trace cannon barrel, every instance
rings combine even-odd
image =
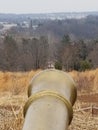
[[[29,86],[28,93],[28,100],[25,105],[24,110],[25,122],[24,120],[23,130],[67,130],[68,126],[71,122],[73,115],[73,111],[72,107],[76,99],[77,94],[76,87],[76,86],[72,78],[66,73],[65,72],[53,69],[49,69],[41,72],[35,76],[34,77],[31,82]]]

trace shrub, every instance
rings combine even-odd
[[[80,71],[83,71],[91,69],[91,67],[92,67],[90,62],[86,60],[84,60],[80,62]]]
[[[62,64],[60,62],[56,62],[55,65],[55,69],[62,70]]]

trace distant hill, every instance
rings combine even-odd
[[[4,13],[0,14],[0,22],[3,21],[10,21],[8,22],[14,21],[18,21],[27,20],[28,18],[37,19],[52,19],[50,20],[59,19],[72,19],[73,18],[78,19],[86,17],[90,15],[97,16],[98,16],[98,12],[62,12],[58,13],[50,13],[36,14],[2,14]]]
[[[96,39],[98,36],[98,16],[96,15],[97,16],[93,15],[90,15],[84,18],[78,19],[73,18],[73,19],[56,20],[51,21],[53,20],[49,21],[49,20],[45,22],[41,25],[39,26],[35,32],[37,34],[41,35],[43,31],[43,35],[49,35],[47,36],[51,35],[59,39],[62,39],[63,36],[68,34],[73,39],[71,40],[82,39]]]

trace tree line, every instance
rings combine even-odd
[[[28,71],[34,69],[43,69],[48,68],[48,64],[52,63],[51,64],[57,69],[62,69],[67,71],[76,70],[80,71],[84,71],[88,69],[97,68],[98,66],[98,62],[97,58],[98,54],[98,41],[96,40],[92,40],[86,41],[80,40],[76,41],[72,41],[69,35],[64,35],[61,41],[53,43],[50,44],[47,38],[47,37],[42,36],[38,38],[34,38],[24,39],[26,38],[19,39],[15,39],[15,38],[10,36],[6,36],[2,39],[0,41],[0,70],[5,71]]]
[[[27,71],[33,69],[44,68],[44,65],[45,67],[47,62],[46,62],[48,55],[48,42],[46,38],[45,37],[41,37],[38,39],[39,38],[26,39],[22,39],[18,41],[14,39],[14,38],[10,36],[7,36],[3,39],[2,44],[0,50],[0,69],[4,71],[6,70],[11,71]]]

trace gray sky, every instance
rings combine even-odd
[[[76,11],[74,12],[83,11],[98,11],[98,0],[0,0],[0,13],[42,13],[46,12],[44,13],[51,12],[69,12]]]

